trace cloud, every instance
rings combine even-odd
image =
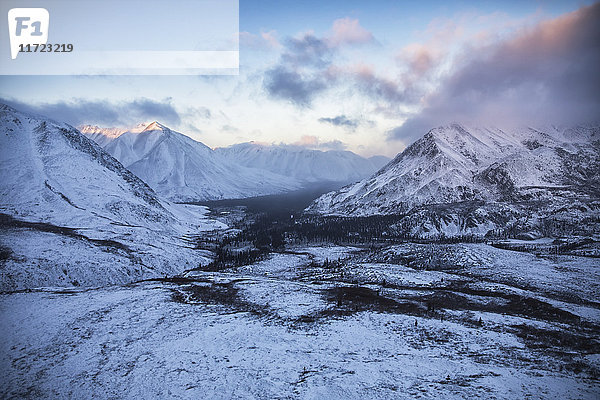
[[[221,127],[221,131],[231,133],[237,133],[241,131],[236,127],[228,124],[227,124],[226,124]]]
[[[555,124],[574,124],[598,122],[600,114],[600,75],[597,71],[600,64],[600,2],[551,20],[544,21],[531,28],[522,29],[510,38],[483,46],[473,46],[456,60],[454,68],[425,99],[425,107],[406,121],[403,125],[388,132],[390,138],[415,138],[434,126],[454,121],[464,121],[490,125]]]
[[[319,39],[310,32],[298,38],[291,38],[286,41],[286,49],[281,56],[280,61],[276,66],[266,71],[263,81],[263,86],[271,96],[278,99],[285,100],[302,107],[309,107],[315,95],[325,90],[329,85],[326,72],[326,68],[331,62],[332,51],[324,40]]]
[[[332,118],[326,117],[319,118],[318,121],[322,123],[328,123],[337,126],[343,127],[351,130],[355,130],[359,125],[359,121],[355,119],[351,119],[344,115],[340,115]]]
[[[373,35],[361,26],[357,20],[348,18],[335,20],[330,34],[319,38],[312,32],[306,32],[299,36],[288,38],[284,41],[284,49],[276,66],[265,71],[263,86],[269,95],[275,98],[289,101],[294,104],[304,107],[310,106],[315,95],[333,86],[337,81],[337,69],[333,67],[333,59],[343,45],[354,45],[373,41]]]
[[[210,110],[210,109],[201,106],[197,107],[193,106],[195,107],[188,107],[185,113],[186,115],[184,116],[198,117],[204,119],[210,119],[212,118],[212,114]]]
[[[375,100],[381,100],[390,103],[404,103],[415,99],[412,95],[395,80],[377,75],[371,67],[366,65],[359,65],[352,67],[349,71],[349,77],[354,80],[358,89],[364,94]]]
[[[329,150],[334,150],[341,151],[346,149],[347,145],[341,141],[339,140],[334,140],[326,142],[322,142],[318,145],[320,149]]]
[[[297,105],[305,107],[309,106],[315,95],[326,89],[327,85],[325,80],[321,77],[313,75],[305,76],[301,75],[300,73],[282,66],[278,66],[265,72],[264,86],[270,95],[276,98],[287,100]]]
[[[372,42],[374,39],[373,34],[359,24],[359,20],[347,17],[333,21],[332,34],[328,39],[328,42],[333,46],[337,46],[345,44],[362,44]]]
[[[92,100],[76,99],[66,102],[28,104],[15,100],[1,100],[5,103],[14,107],[18,110],[43,115],[61,122],[66,122],[74,126],[85,124],[93,124],[103,126],[129,126],[143,121],[158,120],[166,124],[177,125],[181,122],[180,116],[171,103],[171,99],[167,98],[160,102],[145,98],[141,98],[130,101],[113,103],[105,100]]]
[[[329,64],[333,51],[329,46],[326,40],[318,38],[311,33],[307,33],[298,38],[289,38],[286,42],[286,50],[281,57],[281,63],[297,67],[307,66],[322,67]]]
[[[317,137],[313,135],[303,135],[300,139],[300,140],[292,144],[299,146],[306,147],[314,147],[318,146],[319,141],[318,137]]]
[[[203,133],[203,131],[193,124],[189,123],[186,123],[183,128],[184,128],[183,132],[189,132],[199,135]]]
[[[294,146],[298,146],[307,148],[311,149],[328,150],[345,150],[348,146],[340,140],[335,140],[323,142],[317,137],[313,135],[303,135],[298,141],[292,144]]]
[[[254,34],[249,32],[244,31],[239,33],[239,41],[241,46],[252,49],[257,50],[268,50],[280,48],[282,46],[277,39],[276,32],[272,30],[272,31],[265,32],[263,31],[258,34]]]

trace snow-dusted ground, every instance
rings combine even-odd
[[[429,254],[432,248],[406,244],[372,254],[364,250],[339,247],[295,248],[293,253],[277,254],[252,266],[218,272],[190,271],[185,277],[91,290],[50,290],[0,295],[0,342],[0,397],[73,398],[298,398],[322,399],[361,398],[533,398],[592,399],[600,397],[598,326],[598,260],[582,258],[544,259],[482,245],[437,246],[432,249],[449,262],[448,268],[416,269],[419,254]],[[317,267],[314,261],[351,257],[344,265]],[[452,264],[452,260],[460,260],[465,267]],[[407,255],[411,262],[397,261]]]
[[[375,258],[393,259],[394,255],[412,258],[414,265],[422,265],[431,270],[441,270],[456,274],[462,278],[469,277],[486,281],[506,283],[514,287],[527,289],[553,296],[567,297],[575,297],[585,301],[598,302],[600,298],[600,259],[572,256],[537,256],[530,253],[504,250],[481,244],[453,244],[449,245],[417,244],[413,243],[389,247]]]
[[[8,253],[0,263],[0,291],[10,291],[48,286],[97,286],[126,283],[145,278],[178,274],[185,270],[210,262],[212,253],[194,249],[194,243],[189,240],[189,234],[224,229],[225,225],[206,216],[208,210],[203,206],[173,205],[169,204],[172,215],[191,222],[180,227],[178,231],[163,231],[142,226],[111,224],[91,226],[95,221],[85,221],[89,224],[76,230],[49,225],[20,226],[19,222],[9,223],[5,226],[0,225],[0,250],[5,249]]]
[[[46,286],[97,286],[135,281],[143,277],[153,277],[174,274],[209,261],[208,254],[194,250],[195,242],[189,240],[192,234],[226,228],[224,224],[207,217],[208,211],[205,207],[175,204],[161,199],[142,181],[73,127],[44,117],[20,112],[0,103],[0,291],[11,291]]]

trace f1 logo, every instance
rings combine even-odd
[[[8,11],[8,23],[10,40],[11,58],[15,59],[19,52],[21,45],[34,44],[46,44],[48,39],[49,17],[49,12],[43,8],[13,8]]]

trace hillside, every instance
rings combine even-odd
[[[175,201],[192,201],[225,199],[251,197],[285,192],[299,188],[300,184],[296,180],[274,173],[240,165],[225,158],[202,143],[194,140],[187,136],[172,130],[157,122],[153,122],[139,132],[127,131],[108,143],[104,149],[161,195]]]
[[[542,129],[526,128],[509,131],[496,128],[467,127],[455,124],[433,129],[407,148],[376,174],[357,183],[323,195],[308,208],[308,212],[329,215],[361,216],[410,213],[407,222],[411,232],[419,234],[449,233],[453,234],[470,232],[481,234],[517,223],[520,215],[527,215],[531,218],[539,217],[538,211],[545,215],[568,212],[571,219],[579,209],[583,214],[595,212],[600,194],[600,129],[596,127],[581,127],[564,129],[553,127]],[[569,223],[575,224],[579,217]]]
[[[389,159],[383,156],[375,156],[368,159],[349,151],[338,151],[334,150],[324,151],[307,149],[303,147],[291,145],[264,145],[252,142],[238,144],[223,148],[217,148],[216,151],[231,160],[246,166],[263,169],[297,179],[304,183],[325,182],[353,182],[369,176],[387,163]]]
[[[161,200],[152,189],[108,154],[73,127],[39,116],[22,113],[2,104],[0,108],[0,179],[1,218],[0,241],[3,271],[0,288],[4,290],[36,286],[75,284],[97,285],[105,283],[127,282],[141,277],[158,276],[177,271],[206,259],[199,253],[192,250],[181,237],[199,230],[213,229],[221,225],[206,219],[204,209],[183,208]]]

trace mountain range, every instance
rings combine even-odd
[[[215,150],[233,162],[237,162],[245,166],[259,168],[290,177],[304,183],[323,182],[342,182],[347,183],[357,181],[374,173],[390,161],[386,156],[376,156],[369,158],[362,157],[352,152],[335,150],[324,151],[308,149],[304,147],[292,145],[267,145],[254,142],[246,142]]]
[[[66,283],[93,285],[107,283],[129,282],[133,279],[176,272],[206,260],[206,254],[196,251],[182,238],[191,233],[221,227],[221,223],[207,220],[205,208],[172,204],[162,199],[145,183],[97,145],[71,126],[39,116],[23,113],[5,105],[0,105],[0,222],[0,249],[2,254],[3,268],[0,289],[50,285]]]
[[[349,152],[324,152],[283,145],[240,144],[216,150],[155,122],[126,130],[81,127],[84,134],[69,125],[0,105],[0,259],[2,266],[0,290],[56,285],[101,285],[172,274],[208,261],[211,255],[195,248],[189,236],[205,230],[226,229],[222,223],[209,219],[205,207],[172,203],[165,198],[178,201],[250,196],[293,190],[313,182],[353,180],[385,163],[385,159],[365,159]],[[432,129],[369,177],[317,198],[307,209],[306,213],[350,217],[395,216],[389,229],[406,236],[428,238],[469,235],[483,237],[597,236],[600,231],[600,128],[595,126],[504,129],[453,124]]]
[[[457,124],[434,128],[407,148],[373,176],[324,195],[313,202],[307,212],[328,215],[358,216],[406,214],[404,230],[409,234],[424,235],[468,233],[484,234],[519,224],[519,218],[526,214],[532,219],[567,213],[562,219],[573,225],[583,217],[597,215],[600,196],[600,127],[560,128],[556,127],[503,130],[496,128],[469,127]],[[534,224],[526,224],[525,230],[541,230]],[[572,213],[582,212],[579,217]]]
[[[116,158],[126,167],[148,184],[159,194],[174,201],[192,201],[250,197],[283,192],[301,188],[299,183],[284,176],[253,168],[245,167],[229,161],[204,144],[172,130],[157,122],[153,122],[145,127],[141,132],[129,131],[123,133],[105,145],[104,149]]]
[[[204,144],[172,130],[157,122],[149,124],[140,124],[135,129],[127,130],[89,126],[80,127],[82,133],[98,143],[109,153],[161,195],[173,201],[192,201],[250,197],[280,193],[299,189],[308,184],[318,182],[352,182],[370,175],[389,160],[381,156],[367,159],[348,151],[321,151],[286,145],[270,146],[246,143],[213,150]]]

